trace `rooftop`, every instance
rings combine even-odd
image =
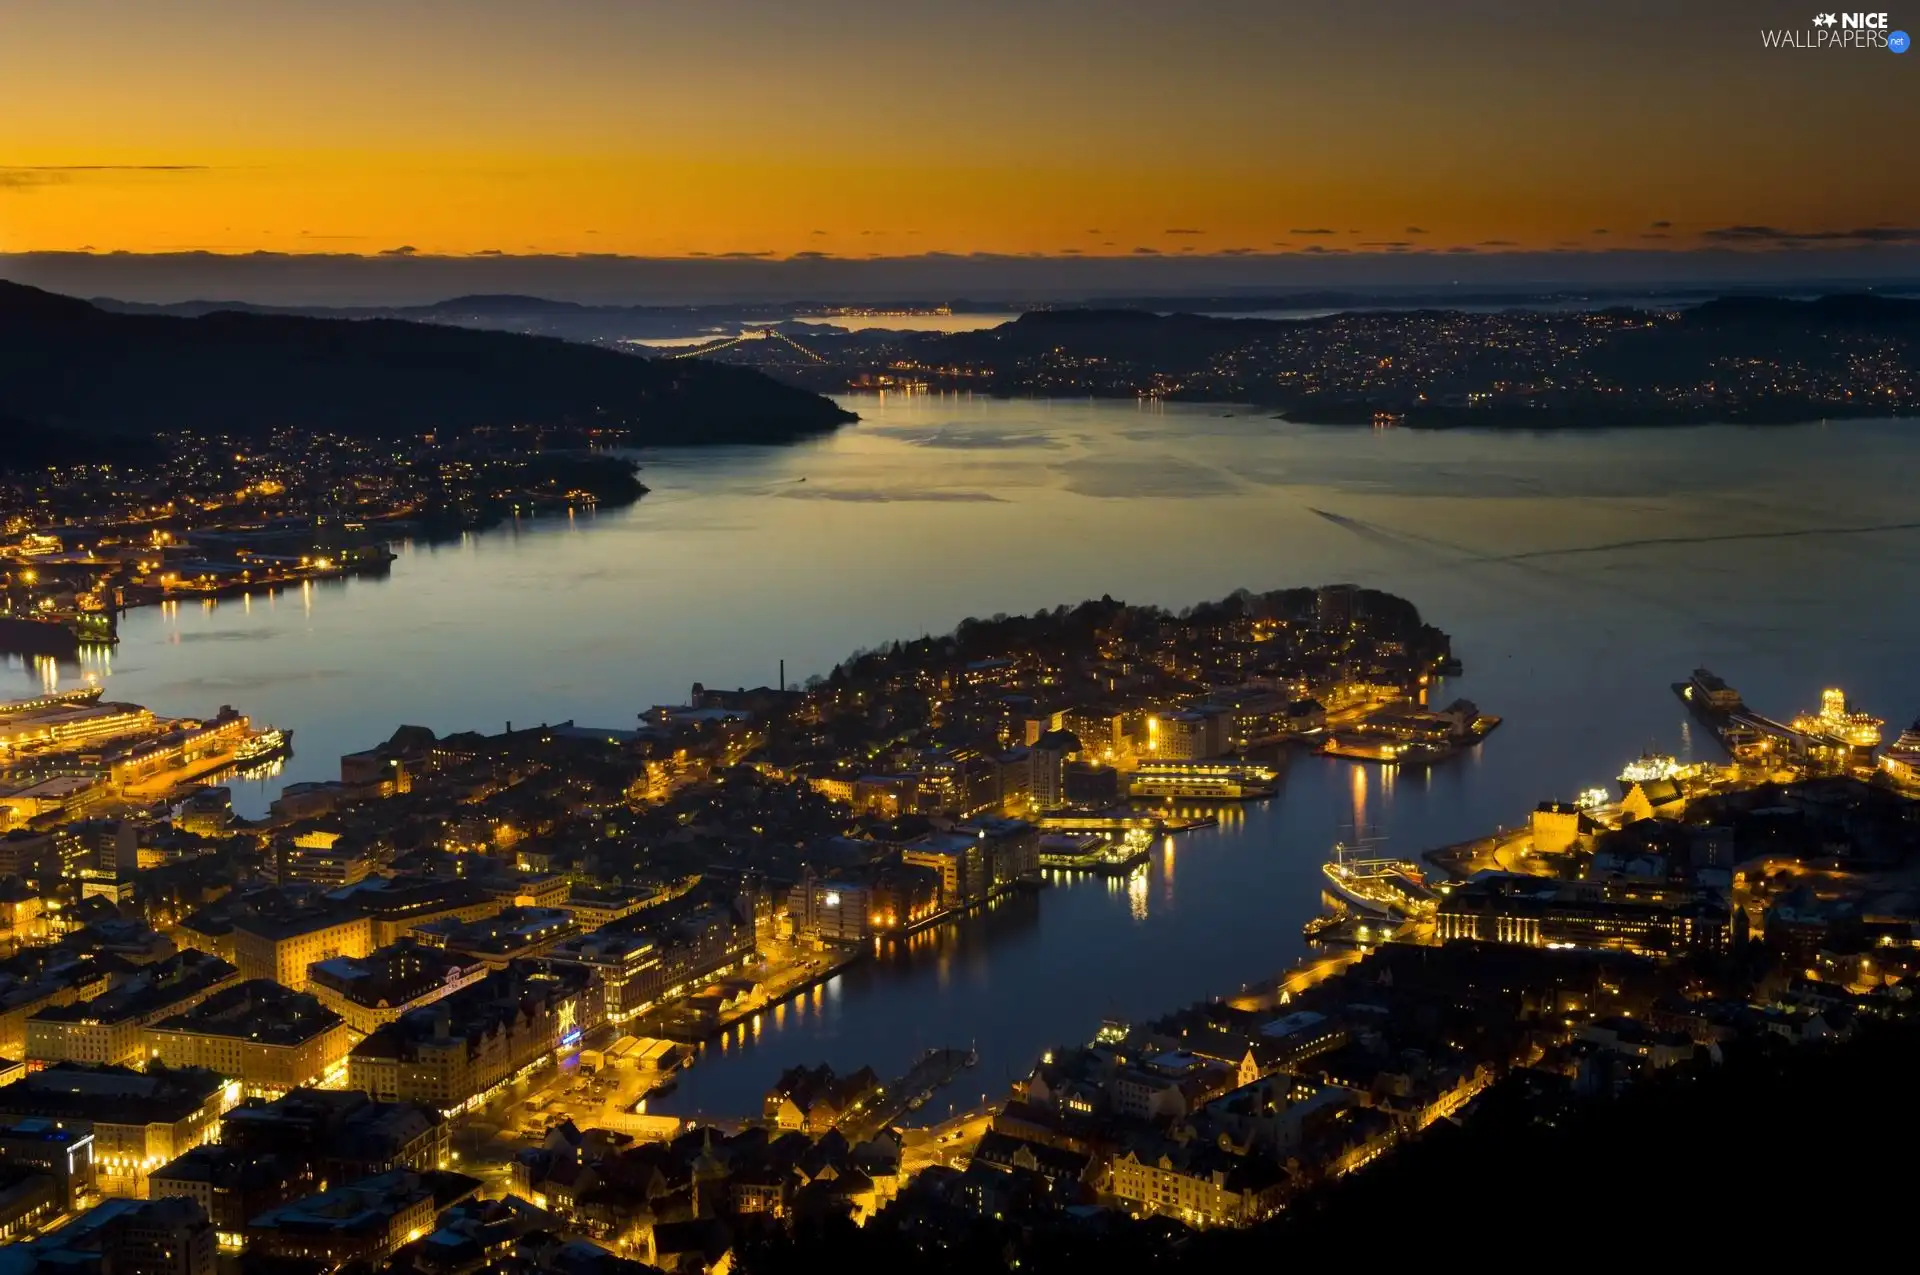
[[[343,1020],[311,995],[293,992],[270,979],[249,980],[219,991],[191,1010],[157,1023],[156,1030],[246,1039],[269,1045],[295,1046],[342,1025]]]
[[[384,1231],[393,1215],[434,1195],[433,1190],[417,1174],[404,1170],[396,1170],[374,1177],[362,1179],[273,1208],[250,1221],[248,1230],[267,1230],[300,1234],[354,1234]]]
[[[156,1014],[168,1006],[207,991],[236,976],[237,968],[220,958],[191,948],[141,969],[121,985],[88,1001],[41,1009],[31,1016],[36,1021],[76,1023],[115,1023]]]
[[[145,1074],[124,1067],[61,1062],[0,1088],[0,1113],[89,1120],[97,1123],[138,1124],[178,1122],[199,1109],[229,1082],[207,1069],[151,1067]]]

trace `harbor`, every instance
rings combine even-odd
[[[936,1048],[924,1052],[905,1074],[881,1087],[867,1105],[852,1113],[837,1126],[850,1141],[860,1141],[888,1128],[920,1110],[934,1093],[952,1082],[965,1070],[978,1064],[977,1054],[972,1049]]]
[[[104,686],[89,684],[0,704],[0,821],[9,826],[41,827],[78,817],[113,814],[190,795],[224,772],[268,767],[291,754],[291,731],[256,729],[248,716],[227,705],[209,718],[159,716],[143,705],[104,700]]]
[[[1367,713],[1329,733],[1320,748],[1323,755],[1335,758],[1401,766],[1420,766],[1439,762],[1474,748],[1502,723],[1500,717],[1481,713],[1473,701],[1459,700],[1438,711],[1398,704]]]
[[[1687,681],[1674,683],[1671,688],[1701,723],[1709,728],[1732,760],[1743,768],[1788,772],[1809,777],[1848,774],[1870,776],[1877,767],[1875,751],[1882,742],[1884,720],[1853,708],[1842,688],[1829,687],[1822,690],[1818,708],[1798,713],[1786,724],[1750,708],[1739,692],[1710,670],[1698,667]]]
[[[1111,834],[1096,832],[1056,832],[1043,835],[1037,845],[1038,861],[1041,871],[1087,873],[1112,876],[1125,875],[1146,861],[1155,839],[1155,833],[1145,828],[1133,828],[1116,839]]]
[[[1419,866],[1406,860],[1362,855],[1341,842],[1335,844],[1330,860],[1321,867],[1330,891],[1344,906],[1377,919],[1405,921],[1431,918],[1436,902],[1434,891],[1427,886]]]

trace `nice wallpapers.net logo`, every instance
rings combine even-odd
[[[1816,50],[1884,50],[1903,55],[1911,47],[1908,32],[1892,28],[1888,13],[1880,12],[1815,13],[1806,28],[1762,29],[1762,41],[1765,48]]]

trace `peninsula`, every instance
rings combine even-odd
[[[635,445],[778,443],[832,430],[854,417],[820,395],[780,384],[755,371],[695,362],[666,362],[549,338],[380,319],[349,321],[220,310],[195,317],[114,313],[77,299],[0,281],[0,412],[43,430],[91,441],[189,431],[259,438],[275,430],[293,429],[382,438],[512,427],[604,429]]]

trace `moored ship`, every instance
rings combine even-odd
[[[1885,720],[1852,709],[1843,690],[1830,687],[1822,690],[1821,707],[1818,711],[1798,714],[1791,723],[1793,729],[1830,746],[1851,750],[1871,750],[1880,744]]]
[[[105,687],[97,683],[90,683],[81,687],[64,690],[51,691],[29,698],[0,702],[0,716],[12,715],[57,707],[70,707],[95,703],[101,699]]]
[[[1673,756],[1647,752],[1626,766],[1616,779],[1622,796],[1627,795],[1636,785],[1666,780],[1677,780],[1682,774],[1684,769]]]
[[[247,738],[236,748],[233,759],[235,765],[252,766],[289,755],[291,749],[292,731],[269,729]]]
[[[1741,694],[1712,671],[1703,667],[1694,670],[1688,682],[1672,684],[1675,693],[1703,716],[1711,717],[1741,711],[1745,706]]]
[[[1437,903],[1434,892],[1426,886],[1419,866],[1407,861],[1387,858],[1364,858],[1355,856],[1344,843],[1335,843],[1332,857],[1322,868],[1332,894],[1358,911],[1381,917],[1413,918],[1431,914]]]
[[[1920,718],[1916,720],[1880,757],[1881,769],[1898,785],[1907,789],[1920,789]]]

